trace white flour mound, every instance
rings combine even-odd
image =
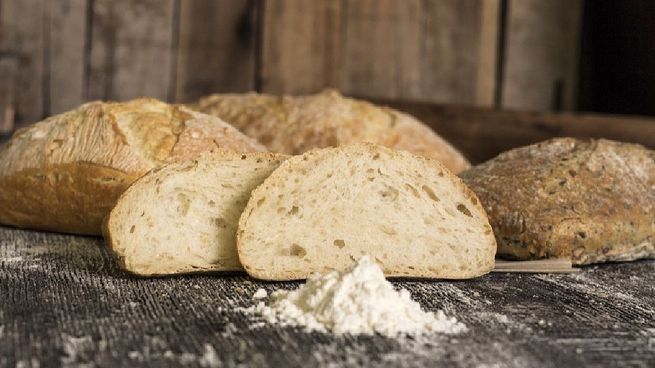
[[[404,289],[396,291],[391,283],[386,280],[380,267],[368,257],[364,256],[350,269],[343,272],[334,271],[324,275],[314,274],[308,278],[306,284],[293,291],[280,290],[272,293],[268,305],[261,301],[248,311],[260,313],[268,322],[289,325],[303,326],[306,330],[330,331],[336,334],[370,334],[377,333],[390,337],[409,334],[413,335],[433,332],[453,334],[465,331],[466,327],[455,319],[446,317],[441,310],[433,313],[423,311],[418,303],[412,300],[409,292]],[[258,289],[256,296],[263,295]]]

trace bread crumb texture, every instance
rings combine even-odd
[[[494,266],[495,241],[485,213],[475,195],[455,176],[437,161],[371,144],[353,145],[314,150],[286,161],[254,191],[240,219],[238,235],[238,251],[241,262],[248,273],[256,278],[277,280],[302,279],[314,272],[341,271],[362,255],[370,255],[381,265],[385,275],[395,277],[450,278],[470,278],[489,272]]]
[[[286,157],[278,154],[262,153],[251,153],[245,154],[228,151],[217,151],[200,155],[197,159],[167,165],[146,175],[133,184],[121,197],[109,216],[105,230],[107,243],[121,259],[124,269],[144,276],[199,272],[241,270],[236,251],[236,234],[238,221],[252,190],[264,180]]]

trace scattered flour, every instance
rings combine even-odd
[[[280,290],[272,293],[268,305],[262,301],[245,311],[259,313],[267,322],[288,325],[302,326],[308,331],[330,331],[336,334],[369,334],[378,333],[385,336],[392,337],[407,334],[413,335],[434,332],[453,334],[465,331],[466,327],[455,319],[446,317],[441,310],[431,313],[423,311],[418,303],[412,300],[409,292],[404,289],[396,291],[391,283],[387,281],[378,265],[365,256],[358,260],[352,268],[343,272],[334,271],[324,275],[315,274],[309,277],[305,285],[293,291]],[[259,289],[254,297],[263,296]]]
[[[253,296],[253,299],[259,300],[257,299],[263,299],[267,297],[268,295],[269,294],[265,291],[267,290],[261,289],[261,288],[257,290]]]

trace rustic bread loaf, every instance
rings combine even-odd
[[[346,268],[362,255],[368,254],[380,264],[387,276],[460,279],[479,276],[493,269],[496,248],[494,236],[485,214],[476,197],[457,177],[437,161],[371,144],[354,145],[314,150],[287,160],[254,191],[239,221],[237,245],[240,260],[245,270],[255,278],[271,280],[303,279],[312,273]]]
[[[29,228],[85,234],[100,234],[102,219],[114,205],[117,198],[132,182],[149,170],[162,164],[191,158],[201,152],[219,147],[237,151],[265,151],[264,147],[217,118],[196,112],[183,107],[174,107],[153,99],[144,98],[122,103],[92,102],[66,113],[52,117],[16,132],[10,141],[0,150],[0,223]]]
[[[506,152],[461,174],[462,178],[479,197],[489,216],[497,238],[499,255],[523,260],[545,258],[570,258],[575,265],[612,261],[624,261],[655,256],[655,153],[641,146],[604,140],[579,140],[568,138],[559,138]]]
[[[138,180],[122,195],[110,213],[105,224],[104,233],[108,245],[119,257],[123,268],[133,273],[143,275],[161,275],[181,273],[240,270],[235,239],[238,220],[250,196],[251,191],[263,181],[281,163],[285,156],[271,153],[255,153],[243,154],[231,152],[214,152],[202,155],[191,161],[171,164],[155,169]]]
[[[217,94],[202,99],[193,107],[205,113],[217,116],[234,125],[248,135],[257,139],[274,152],[290,154],[300,154],[310,149],[343,145],[361,142],[377,143],[392,148],[405,150],[441,161],[447,168],[456,173],[462,171],[470,166],[464,156],[428,127],[409,115],[384,107],[379,107],[367,102],[344,97],[334,90],[326,90],[317,94],[297,97],[285,96],[281,97],[263,94]]]

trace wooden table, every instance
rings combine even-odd
[[[251,296],[260,286],[268,290],[297,287],[299,283],[267,283],[254,281],[242,274],[189,276],[149,279],[132,277],[120,271],[100,238],[44,233],[0,227],[0,367],[29,366],[66,366],[303,367],[389,366],[410,367],[651,367],[655,366],[655,260],[587,267],[579,274],[550,275],[492,274],[470,281],[395,281],[395,286],[407,288],[426,310],[442,309],[466,323],[469,332],[455,336],[437,335],[414,339],[391,339],[378,336],[335,336],[267,325],[254,329],[258,319],[236,309],[254,304]]]

